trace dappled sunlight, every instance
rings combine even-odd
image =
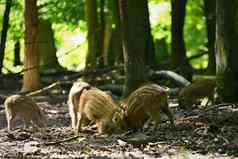
[[[9,40],[6,47],[5,53],[5,57],[3,62],[4,64],[3,73],[6,74],[10,72],[12,73],[16,73],[20,72],[23,68],[23,66],[21,65],[15,66],[13,65],[14,57],[14,42],[13,40]],[[20,51],[21,51],[21,55],[23,55],[24,47],[25,46],[23,46]],[[23,60],[23,56],[21,56],[22,61]]]
[[[170,9],[171,11],[170,3],[168,2],[163,2],[157,3],[153,1],[152,1],[150,2],[149,3],[149,4],[150,22],[152,30],[152,31],[154,38],[154,39],[167,38],[169,42],[170,40],[170,28],[171,20]]]
[[[79,29],[77,29],[73,31],[68,31],[66,27],[56,34],[56,37],[60,38],[60,42],[59,47],[57,51],[57,56],[59,61],[61,65],[71,70],[82,70],[85,66],[85,61],[87,49],[86,37],[86,33],[82,31]]]
[[[166,24],[170,23],[170,3],[168,2],[154,3],[156,2],[150,2],[149,4],[150,20],[152,27],[158,24],[162,24],[166,23]]]

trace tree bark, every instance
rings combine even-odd
[[[176,66],[175,67],[179,66],[184,63],[184,61],[186,58],[186,51],[183,33],[184,22],[185,18],[186,10],[186,4],[187,0],[171,0],[172,4],[171,3],[172,9],[172,24],[171,28],[172,36],[172,53],[171,51],[172,57],[172,64]]]
[[[151,28],[150,23],[149,16],[148,1],[146,0],[146,4],[144,8],[143,12],[145,12],[145,19],[144,19],[146,24],[145,24],[146,26],[145,27],[147,36],[146,38],[147,40],[146,41],[147,43],[146,48],[147,46],[146,51],[147,49],[146,58],[146,64],[152,68],[155,68],[157,64],[156,61],[155,48],[152,34],[151,33]]]
[[[103,40],[102,49],[103,63],[104,67],[109,65],[109,49],[111,41],[112,28],[112,24],[111,19],[109,16],[109,14],[106,19],[106,22],[104,30]]]
[[[0,46],[0,76],[2,73],[3,63],[5,51],[6,40],[7,38],[7,33],[9,26],[9,19],[10,11],[12,3],[12,0],[6,0],[6,4],[4,13],[3,18],[1,37]]]
[[[178,72],[188,79],[191,80],[192,78],[192,68],[188,61],[186,59],[186,50],[183,33],[184,22],[186,13],[186,4],[187,0],[171,0],[172,12],[172,23],[171,27],[172,37],[172,46],[171,59],[172,69],[179,68]]]
[[[215,55],[215,39],[216,21],[216,0],[204,0],[204,11],[206,19],[207,34],[208,42],[208,46],[209,58],[207,70],[210,73],[215,74],[216,70]]]
[[[57,50],[55,45],[54,34],[52,27],[52,25],[50,21],[41,19],[40,21],[39,19],[38,34],[38,40],[37,38],[38,45],[37,49],[39,57],[40,71],[42,72],[53,71],[61,69],[63,69],[60,65],[57,58],[56,54]]]
[[[105,40],[106,25],[106,21],[105,6],[105,0],[100,0],[100,19],[99,17],[100,21],[100,44],[99,44],[101,56],[100,54],[99,59],[99,67],[101,67],[105,66],[105,56],[103,50],[105,48],[103,48]]]
[[[105,0],[100,0],[100,24],[101,32],[100,36],[101,40],[100,47],[101,45],[101,54],[99,62],[99,66],[101,66],[105,67],[109,65],[109,60],[108,56],[109,46],[111,42],[112,23],[111,14],[110,16],[108,9],[109,11],[108,0],[106,4]]]
[[[86,58],[86,69],[91,69],[96,68],[99,62],[99,56],[101,56],[100,52],[99,39],[100,30],[98,22],[97,7],[97,1],[95,0],[87,0],[85,1],[86,5],[86,18],[88,33],[87,37],[88,39],[88,52]]]
[[[168,46],[166,42],[166,38],[164,37],[165,38],[157,39],[156,39],[154,44],[155,44],[156,59],[158,64],[164,64],[162,63],[169,59],[169,57]]]
[[[114,29],[113,27],[112,30],[111,40],[110,49],[109,64],[110,66],[117,65],[123,63],[123,51],[122,46],[121,29],[120,19],[119,6],[119,1],[117,0],[113,0],[112,3],[112,16],[113,22],[115,25]]]
[[[221,98],[222,101],[227,102],[238,102],[238,65],[237,61],[238,57],[238,28],[237,30],[238,22],[238,9],[237,11],[238,1],[236,0],[229,0],[231,1],[223,0],[217,0],[216,15],[217,19],[216,24],[216,62],[217,66],[216,68],[217,78],[218,94]]]
[[[124,64],[125,76],[126,76],[125,80],[123,96],[127,96],[133,91],[141,85],[146,82],[147,79],[146,64],[145,60],[147,51],[147,40],[148,35],[147,31],[148,31],[145,19],[146,19],[146,10],[145,8],[147,4],[147,0],[140,0],[142,1],[134,0],[119,0],[120,15],[121,21],[122,38],[123,48],[124,61],[125,65]]]
[[[21,65],[20,56],[20,41],[18,40],[17,39],[14,45],[14,66]]]
[[[24,16],[25,20],[25,31],[24,35],[25,45],[24,67],[25,71],[23,77],[23,83],[22,90],[23,92],[28,91],[32,91],[40,88],[41,86],[39,71],[37,46],[38,46],[37,42],[38,36],[38,23],[37,4],[37,0],[25,0]]]

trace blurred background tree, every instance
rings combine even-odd
[[[85,1],[78,1],[74,0],[70,1],[48,0],[42,0],[38,2],[39,14],[40,19],[45,20],[51,23],[54,34],[55,42],[55,46],[57,51],[57,55],[60,65],[68,69],[78,70],[84,68],[85,62],[85,58],[87,51],[87,42],[86,38],[87,32],[87,28],[85,18]],[[204,11],[204,5],[202,1],[188,1],[186,7],[186,14],[184,28],[184,39],[186,46],[187,57],[191,57],[202,52],[206,52],[208,49],[207,45],[208,39],[206,35],[206,19]],[[171,8],[170,0],[149,0],[148,3],[149,8],[150,24],[154,42],[164,38],[163,43],[155,47],[155,54],[157,63],[161,63],[160,56],[164,56],[158,49],[165,50],[165,58],[169,56],[166,54],[170,54],[171,42],[171,14],[170,16]],[[98,5],[97,6],[98,22],[101,23],[100,16],[104,14],[105,23],[106,27],[99,27],[108,31],[109,25],[112,27],[108,56],[109,63],[122,63],[122,52],[120,45],[120,40],[115,40],[120,38],[120,26],[117,1],[107,1],[105,0],[103,10],[105,14],[100,13],[100,5],[101,1],[97,0]],[[13,59],[12,51],[14,48],[14,41],[20,41],[20,48],[23,48],[23,42],[22,44],[24,26],[23,25],[23,6],[22,1],[16,1],[13,2],[11,15],[10,16],[10,23],[9,34],[6,45],[6,58]],[[196,69],[205,69],[208,64],[208,54],[204,54],[201,57],[190,60],[190,64]],[[14,67],[11,60],[9,61],[5,59],[4,62],[4,66],[13,72],[21,70],[21,66]],[[0,22],[3,23],[3,16],[5,5],[5,0],[2,0],[0,7],[2,8],[0,14]],[[81,45],[71,53],[64,56],[64,53],[73,48],[79,45]],[[114,57],[119,58],[121,62],[115,62],[111,61]],[[23,49],[21,49],[21,61],[23,60],[22,55]],[[2,69],[4,73],[9,72],[5,69]],[[117,55],[115,50],[119,50]],[[169,58],[162,59],[165,61]],[[117,56],[113,56],[114,52]]]
[[[216,68],[215,51],[214,47],[216,32],[215,28],[216,16],[215,9],[217,1],[165,0],[154,0],[142,1],[142,6],[137,1],[138,10],[132,7],[133,11],[122,10],[123,6],[119,7],[122,1],[118,0],[111,1],[107,0],[93,0],[83,1],[73,0],[69,1],[51,0],[42,0],[37,2],[38,16],[39,21],[37,35],[37,51],[38,57],[37,64],[40,74],[45,73],[54,73],[62,71],[79,71],[87,68],[94,69],[125,65],[127,68],[130,65],[143,68],[140,73],[145,76],[141,77],[141,81],[146,81],[146,68],[155,70],[166,69],[170,69],[181,74],[191,81],[194,74],[207,75],[215,75]],[[2,71],[2,75],[9,73],[18,73],[21,75],[25,74],[22,63],[28,46],[24,43],[25,22],[23,14],[24,8],[23,1],[17,0],[11,2],[11,0],[0,0],[0,29],[1,33],[0,54],[0,65]],[[142,19],[145,23],[139,23],[140,19],[138,18],[137,23],[132,25],[131,31],[127,32],[130,26],[124,27],[125,23],[121,20],[124,12],[128,12],[126,18],[134,15],[138,12],[138,16],[144,14]],[[143,62],[137,62],[142,65],[135,64],[135,60],[129,60],[128,65],[126,62],[126,54],[143,59]],[[132,39],[133,45],[127,46],[124,44],[126,36]],[[140,36],[141,32],[139,25],[144,25],[145,36]],[[127,78],[131,75],[136,78],[131,71],[131,73],[124,72]],[[141,82],[132,87],[132,91]],[[140,43],[135,41],[143,41],[142,38],[147,40]],[[133,23],[130,19],[128,24]],[[133,48],[130,52],[128,47]]]
[[[38,46],[39,26],[38,11],[37,4],[37,0],[25,0],[24,3],[24,19],[25,23],[24,42],[25,46],[24,53],[24,67],[25,71],[23,75],[23,83],[21,91],[26,92],[36,90],[40,88],[41,86],[39,70],[38,63],[39,65],[38,56],[39,58]]]

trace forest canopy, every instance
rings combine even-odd
[[[52,24],[57,52],[58,59],[61,65],[71,70],[81,70],[84,68],[87,49],[87,29],[85,19],[84,1],[79,1],[75,0],[71,1],[65,1],[55,0],[45,1],[43,0],[38,2],[39,10],[39,19],[49,20]],[[194,55],[201,54],[201,52],[207,52],[207,42],[205,18],[203,10],[203,1],[188,1],[186,8],[186,18],[184,28],[184,35],[187,51],[187,56],[190,57]],[[23,62],[23,53],[24,49],[23,35],[24,29],[23,20],[24,22],[23,13],[23,1],[14,0],[12,6],[10,16],[10,25],[7,38],[6,49],[4,64],[3,73],[7,73],[9,71],[17,73],[22,70],[22,66],[13,66],[14,50],[14,41],[19,38],[21,46],[21,59]],[[154,41],[165,38],[165,40],[167,47],[168,53],[170,53],[171,43],[171,32],[170,34],[171,26],[171,5],[169,0],[149,0],[149,9],[152,33]],[[207,54],[190,61],[191,63],[196,69],[203,69],[207,67],[208,61],[208,55]],[[0,4],[0,23],[2,23],[5,5],[5,1],[2,0]],[[107,13],[110,8],[112,4],[108,4]],[[159,58],[160,55],[155,55]],[[2,28],[1,24],[0,31]],[[70,53],[66,52],[70,51]]]

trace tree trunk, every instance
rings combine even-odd
[[[88,52],[86,58],[86,69],[91,69],[96,68],[98,63],[99,63],[99,56],[101,56],[100,51],[99,41],[99,37],[100,29],[98,24],[97,7],[97,1],[95,0],[87,0],[85,1],[86,5],[86,18],[88,33],[88,37],[87,35],[88,41]]]
[[[146,39],[147,45],[146,51],[147,49],[146,58],[146,64],[152,68],[155,68],[157,64],[156,63],[155,47],[154,46],[153,37],[151,33],[151,28],[150,23],[149,16],[148,1],[146,0],[146,4],[144,8],[143,12],[145,12],[145,20],[144,18],[145,24],[147,26],[145,26],[147,37],[146,36],[147,41]]]
[[[217,19],[216,24],[216,61],[217,67],[216,67],[218,90],[218,94],[224,102],[238,102],[238,65],[237,61],[238,57],[238,28],[237,30],[238,23],[237,18],[238,20],[238,9],[237,11],[238,1],[236,0],[229,0],[231,1],[223,0],[217,0],[216,15]]]
[[[216,0],[204,0],[204,11],[206,19],[207,32],[208,44],[209,59],[208,64],[207,71],[212,74],[215,74],[216,70],[215,57],[215,40],[216,22]]]
[[[187,0],[171,0],[172,12],[172,23],[171,27],[172,37],[172,44],[171,59],[172,69],[179,68],[179,69],[177,72],[181,74],[185,77],[190,80],[192,79],[192,68],[188,61],[186,59],[186,50],[183,33],[184,22],[186,13],[186,4]]]
[[[184,21],[185,20],[186,4],[187,0],[171,0],[172,4],[171,3],[172,9],[172,24],[171,28],[172,36],[172,53],[171,51],[172,59],[172,63],[175,67],[179,66],[184,63],[184,61],[186,58],[186,51],[183,33]]]
[[[112,28],[112,24],[111,19],[109,16],[110,15],[108,15],[105,22],[106,23],[105,25],[103,39],[102,49],[103,63],[104,67],[109,65],[109,49],[111,41]]]
[[[139,0],[119,0],[120,15],[121,21],[122,39],[123,47],[123,51],[125,66],[124,64],[125,76],[126,75],[123,95],[124,97],[130,94],[134,90],[141,85],[146,82],[148,74],[147,76],[145,59],[147,51],[147,40],[148,35],[147,31],[148,31],[147,25],[145,20],[147,15],[146,14],[146,10],[147,0],[137,1]]]
[[[115,25],[114,29],[113,27],[112,30],[111,41],[110,48],[109,65],[117,65],[123,63],[123,53],[122,44],[121,31],[120,20],[119,5],[119,1],[117,0],[113,0],[112,3],[112,10],[113,22]]]
[[[105,66],[105,56],[103,50],[105,48],[103,48],[105,40],[106,25],[106,21],[105,6],[105,0],[100,0],[100,19],[99,17],[100,21],[100,43],[99,41],[100,45],[99,43],[100,51],[101,55],[99,57],[99,67],[101,67]]]
[[[101,40],[100,47],[101,45],[101,53],[99,65],[104,67],[109,65],[109,59],[108,57],[109,47],[111,43],[112,24],[112,19],[110,14],[108,10],[109,10],[109,7],[108,0],[106,4],[105,0],[100,0],[100,24],[101,32],[100,36]]]
[[[41,85],[40,80],[38,62],[38,56],[37,49],[38,43],[37,45],[38,33],[38,24],[37,5],[37,0],[25,0],[25,6],[24,10],[25,24],[25,49],[24,64],[24,68],[26,71],[24,72],[23,81],[22,92],[28,91],[32,91],[40,88]]]
[[[21,65],[20,56],[20,43],[19,39],[17,40],[16,41],[14,45],[14,66]]]
[[[9,26],[9,19],[10,11],[12,3],[12,0],[6,0],[6,4],[4,13],[3,18],[1,37],[0,46],[0,76],[2,73],[3,63],[5,51],[5,47],[6,43],[7,33]]]
[[[158,64],[162,64],[164,62],[169,59],[169,55],[168,48],[166,41],[166,40],[165,36],[164,38],[158,39],[155,40],[155,45],[156,59]]]
[[[54,33],[52,27],[51,22],[47,20],[39,20],[38,33],[38,37],[37,42],[38,40],[38,46],[37,50],[39,57],[40,70],[41,72],[48,71],[53,71],[57,70],[62,69],[62,68],[59,63],[56,54],[57,50],[56,49],[54,37]]]

